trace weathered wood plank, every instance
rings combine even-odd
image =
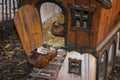
[[[101,8],[101,12],[100,17],[101,15],[100,20],[100,22],[98,23],[100,23],[98,27],[99,27],[98,32],[97,43],[96,41],[98,47],[99,43],[100,45],[101,43],[107,36],[115,27],[116,26],[114,26],[117,20],[119,12],[120,12],[119,8],[120,10],[119,2],[120,4],[120,1],[118,0],[112,0],[112,8],[107,10],[108,9]]]
[[[27,5],[22,7],[21,7],[16,14],[14,20],[18,34],[20,38],[22,45],[26,53],[26,54],[30,53],[30,51],[34,50],[34,49],[43,44],[42,32],[41,27],[39,16],[37,11],[33,6]]]
[[[119,48],[120,44],[120,32],[117,32],[117,39],[116,52],[116,56],[120,57],[118,56],[120,56],[120,52]]]
[[[57,78],[57,80],[95,80],[96,74],[96,60],[94,56],[93,58],[93,56],[89,54],[85,54],[81,55],[81,54],[75,51],[71,51],[70,53],[67,53],[66,57],[62,65],[61,69]],[[70,73],[72,74],[68,73],[68,58],[78,59],[82,60],[81,69],[82,67],[81,71],[81,75],[74,74]]]

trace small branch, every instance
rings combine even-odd
[[[16,65],[17,66],[21,65],[22,64],[27,62],[27,60],[23,60],[23,61]]]

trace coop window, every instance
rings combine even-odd
[[[71,16],[72,20],[71,23],[72,21],[71,26],[72,28],[83,29],[91,29],[92,20],[93,14],[95,10],[95,6],[87,6],[79,5],[81,6],[77,5],[73,4],[74,3],[69,3],[70,8],[71,12]]]
[[[70,58],[68,59],[69,61],[69,67],[68,65],[69,69],[68,73],[71,73],[81,75],[81,64],[82,60],[79,60]]]

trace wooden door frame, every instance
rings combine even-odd
[[[64,1],[58,0],[38,0],[40,1],[36,2],[35,6],[37,9],[40,17],[40,21],[42,24],[41,17],[40,9],[42,5],[42,4],[46,2],[50,2],[53,3],[57,5],[62,9],[64,16],[65,21],[63,25],[65,30],[64,39],[64,44],[65,42],[64,46],[67,46],[67,34],[68,30],[67,32],[68,28],[68,12],[67,8],[63,2]],[[42,26],[42,25],[41,24],[41,26]]]

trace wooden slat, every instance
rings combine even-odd
[[[11,19],[11,0],[9,0],[9,19]]]
[[[22,7],[21,7],[16,14],[14,20],[18,34],[21,40],[22,44],[23,47],[26,53],[26,54],[30,53],[30,51],[34,50],[34,49],[43,44],[42,32],[41,27],[39,16],[37,11],[33,6],[27,5]]]
[[[8,20],[8,9],[7,4],[7,0],[5,0],[5,19]]]
[[[4,18],[4,0],[2,0],[2,17],[3,15],[2,20],[3,22]]]
[[[13,13],[15,16],[15,8],[16,10],[15,5],[15,0],[13,0]]]

